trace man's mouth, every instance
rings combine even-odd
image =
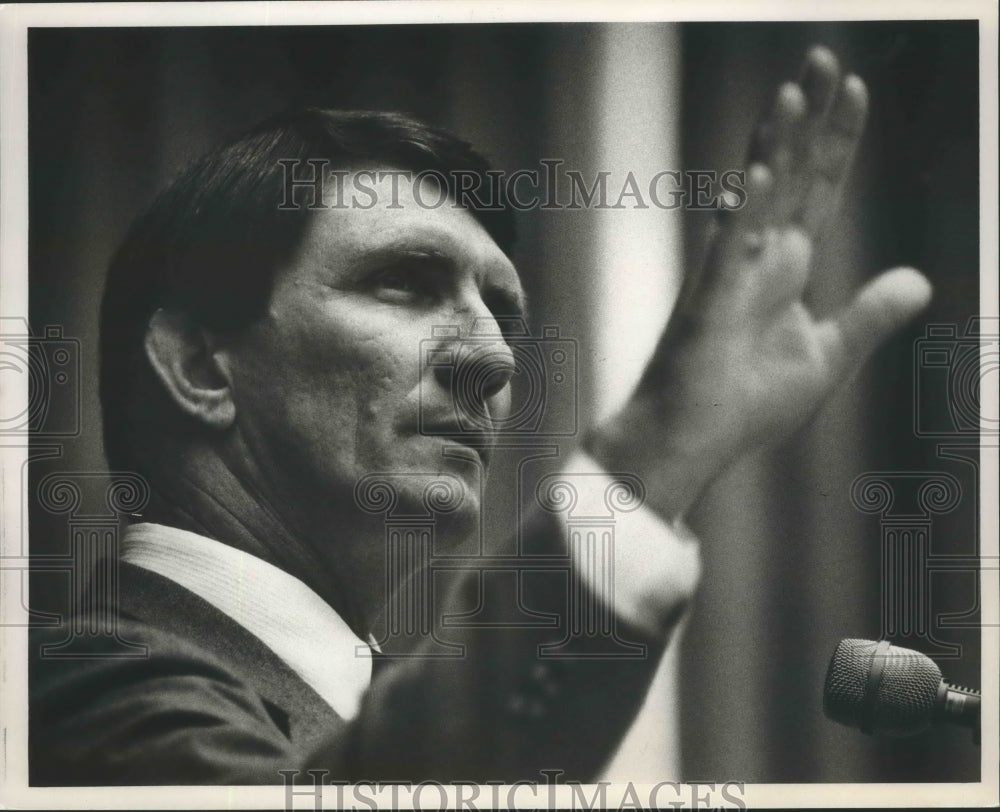
[[[422,426],[419,431],[420,435],[436,437],[448,441],[475,453],[484,466],[488,465],[495,442],[495,436],[492,432],[465,429],[458,425],[449,423],[429,426]]]

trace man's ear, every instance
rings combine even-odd
[[[153,368],[178,406],[185,412],[212,428],[227,429],[236,418],[228,367],[223,356],[218,352],[210,333],[183,314],[159,309],[152,316],[147,327],[144,345],[147,356]]]

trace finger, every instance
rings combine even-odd
[[[883,341],[917,315],[930,301],[932,290],[930,284],[924,276],[912,268],[898,268],[882,274],[863,287],[852,302],[835,318],[820,325],[820,336],[825,356],[835,374],[842,375],[858,368]]]
[[[744,191],[746,195],[744,205],[740,208],[720,211],[717,220],[718,226],[707,258],[698,277],[687,276],[684,293],[697,286],[708,285],[716,286],[721,283],[732,283],[737,277],[755,274],[757,264],[764,254],[767,238],[767,228],[771,207],[770,196],[773,178],[769,168],[761,163],[754,163],[746,170]]]
[[[737,210],[733,219],[733,227],[745,236],[759,236],[759,232],[766,227],[770,220],[773,183],[773,173],[767,165],[762,163],[754,163],[749,166],[746,173],[746,199],[743,207]]]
[[[802,230],[792,227],[774,233],[769,242],[770,255],[761,265],[759,276],[754,293],[758,309],[763,312],[780,310],[801,299],[809,279],[813,246],[812,241]]]
[[[718,222],[726,233],[753,233],[762,229],[770,222],[771,206],[771,194],[773,186],[773,174],[768,165],[760,162],[751,163],[743,176],[743,187],[745,195],[742,205],[738,205],[738,196],[734,193],[726,192],[726,199],[730,207],[719,211]]]
[[[793,149],[796,131],[805,117],[807,110],[807,100],[800,86],[792,82],[785,82],[778,89],[771,109],[759,123],[755,131],[747,158],[748,163],[761,162],[770,165],[774,169],[773,161],[780,160],[786,162]]]
[[[868,93],[863,79],[850,73],[841,84],[824,126],[815,139],[812,159],[814,164],[831,177],[841,177],[849,167],[851,159],[864,131],[868,110]]]
[[[815,173],[814,159],[816,134],[822,131],[836,96],[840,75],[839,62],[828,48],[817,46],[808,51],[797,86],[802,98],[803,113],[795,123],[782,147],[775,151],[774,160],[776,178],[776,216],[779,222],[800,222],[798,217]]]
[[[809,117],[814,120],[822,120],[826,115],[833,101],[839,83],[840,67],[835,55],[828,49],[822,46],[814,46],[808,51],[801,73],[799,83],[805,95]]]
[[[758,126],[749,155],[750,162],[764,164],[771,173],[773,193],[771,210],[773,223],[782,223],[788,221],[795,208],[792,171],[807,110],[807,101],[801,88],[796,83],[788,82],[779,87],[771,110]]]
[[[865,126],[868,108],[868,95],[863,80],[850,74],[841,84],[823,128],[812,138],[810,166],[801,205],[794,218],[809,234],[817,234],[835,211]]]
[[[765,248],[767,228],[771,219],[773,178],[771,170],[764,163],[754,163],[747,169],[745,190],[746,200],[741,208],[728,212],[723,222],[725,229],[720,236],[720,250],[717,255],[717,272],[724,276],[740,271],[749,263],[754,263],[760,259]]]

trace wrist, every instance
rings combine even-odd
[[[671,430],[667,410],[650,399],[633,397],[621,411],[589,432],[584,439],[583,447],[591,457],[607,471],[633,473],[642,480],[647,492],[647,504],[666,520],[672,521],[682,518],[724,466],[728,457],[718,440],[714,443],[699,438],[699,433],[679,425]]]

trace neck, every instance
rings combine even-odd
[[[357,566],[357,551],[382,551],[384,528],[380,525],[368,528],[365,521],[334,521],[324,526],[337,528],[336,537],[322,530],[309,534],[294,526],[253,483],[250,477],[240,475],[210,448],[188,447],[168,460],[161,460],[155,469],[170,472],[151,481],[153,497],[142,519],[191,531],[220,541],[269,562],[301,580],[327,602],[363,640],[368,635],[383,608],[385,599],[383,569],[376,561],[369,561],[367,566]]]

